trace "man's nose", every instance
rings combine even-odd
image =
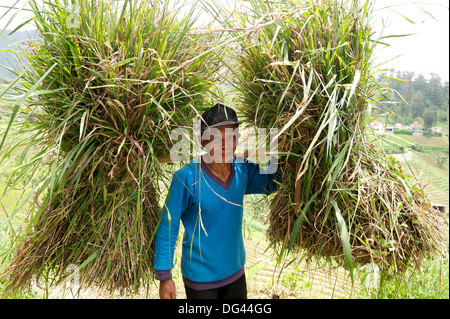
[[[222,143],[222,148],[228,148],[232,147],[233,143],[232,140],[223,140]]]

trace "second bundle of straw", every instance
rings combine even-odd
[[[235,56],[234,78],[242,106],[240,110],[247,121],[258,127],[277,128],[285,142],[290,145],[290,153],[281,160],[283,176],[279,189],[272,202],[269,220],[268,238],[280,246],[282,252],[296,250],[310,257],[317,256],[335,260],[352,270],[355,264],[377,263],[385,269],[392,268],[402,271],[412,262],[419,264],[424,257],[444,250],[448,236],[443,218],[433,210],[420,182],[405,174],[397,162],[372,146],[367,140],[365,131],[371,117],[371,105],[376,103],[376,93],[382,91],[375,79],[372,55],[376,44],[371,28],[371,3],[354,1],[283,1],[276,5],[263,1],[253,0],[245,15],[237,19],[243,23],[233,28],[249,31],[241,40],[241,52]]]

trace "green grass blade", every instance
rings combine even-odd
[[[350,243],[350,239],[346,223],[336,202],[332,199],[330,199],[330,202],[334,208],[338,225],[341,240],[345,257],[350,274],[352,282],[353,283],[354,282],[353,265],[351,250]]]

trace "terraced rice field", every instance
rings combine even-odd
[[[428,154],[414,152],[412,161],[409,162],[409,166],[404,163],[401,165],[407,172],[411,173],[411,171],[418,176],[420,176],[423,180],[427,182],[426,189],[427,193],[435,204],[441,204],[446,206],[446,214],[449,210],[449,176],[448,169],[438,167],[431,164],[436,160]]]
[[[276,267],[276,257],[272,249],[267,249],[267,243],[264,241],[258,241],[247,239],[245,241],[247,256],[246,272],[249,298],[260,299],[278,299],[327,298],[350,298],[352,295],[352,286],[349,277],[343,269],[339,268],[332,269],[320,267],[315,264],[307,264],[304,262],[295,262],[286,267],[280,275],[280,266]],[[288,263],[288,258],[281,262]]]
[[[441,204],[446,206],[447,214],[449,210],[449,168],[448,151],[449,141],[448,136],[436,137],[415,136],[403,135],[394,135],[392,136],[386,136],[386,140],[391,140],[401,144],[401,145],[408,146],[402,139],[406,139],[409,143],[413,143],[424,147],[425,152],[408,151],[406,158],[402,156],[394,156],[400,161],[403,168],[406,172],[411,173],[421,178],[427,183],[426,190],[433,202],[437,204]],[[438,167],[436,157],[442,154],[447,157],[446,162],[440,167]],[[443,153],[447,148],[447,154]],[[427,153],[431,152],[434,156]]]

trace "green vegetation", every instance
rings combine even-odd
[[[388,154],[402,154],[413,151],[419,153],[418,156],[421,155],[426,162],[432,162],[431,164],[442,169],[448,168],[449,164],[449,145],[448,138],[443,136],[439,137],[414,136],[407,134],[398,134],[392,135],[386,134],[388,135],[378,136],[370,135],[369,137],[377,147],[383,149]]]
[[[18,251],[5,275],[10,276],[8,291],[13,293],[27,287],[34,276],[48,276],[57,282],[68,276],[65,271],[70,265],[77,264],[84,286],[94,285],[124,291],[137,290],[150,281],[153,275],[153,237],[158,223],[160,192],[158,183],[165,171],[156,158],[169,153],[171,132],[174,128],[190,126],[193,119],[213,94],[214,81],[220,66],[215,59],[216,48],[220,46],[220,38],[215,34],[202,34],[193,26],[197,19],[194,6],[189,12],[180,7],[171,8],[168,2],[156,0],[150,4],[139,0],[76,1],[76,19],[70,20],[71,13],[65,9],[73,2],[69,0],[29,1],[40,39],[19,50],[27,59],[21,62],[25,70],[17,80],[10,82],[9,87],[20,95],[13,96],[7,91],[0,92],[11,110],[6,129],[0,137],[0,166],[7,168],[0,172],[9,189],[20,189],[26,177],[31,191],[19,199],[20,204],[8,217],[13,218],[23,204],[30,204],[29,221],[15,239]],[[9,149],[3,144],[11,139],[11,128],[18,115],[26,116],[20,127],[20,140],[14,140]],[[14,166],[10,166],[9,150],[21,148]]]
[[[265,222],[267,215],[267,199],[259,195],[251,195],[246,198],[244,217],[244,236],[255,243],[255,247],[261,247],[261,252],[253,251],[257,248],[247,247],[248,263],[248,280],[250,284],[251,294],[257,298],[264,296],[266,290],[271,290],[273,276],[279,280],[276,284],[276,290],[286,298],[336,298],[342,296],[336,291],[342,287],[351,291],[351,285],[346,281],[342,282],[340,277],[336,283],[334,277],[324,278],[312,275],[313,269],[317,267],[314,263],[308,267],[304,264],[294,262],[291,266],[284,270],[279,279],[279,269],[274,271],[271,265],[275,264],[275,257],[267,252],[263,253],[269,244],[266,239],[267,224]],[[342,298],[383,298],[412,299],[423,298],[448,299],[448,259],[429,259],[424,261],[420,271],[408,269],[404,275],[394,273],[378,278],[376,289],[368,285],[368,275],[362,271],[357,271],[356,275],[354,292],[343,294]],[[22,210],[8,224],[2,223],[0,231],[0,254],[3,258],[1,259],[0,270],[3,274],[13,257],[9,249],[13,244],[14,234],[19,228],[25,217],[25,209]],[[436,165],[415,159],[409,163],[413,168],[420,164],[423,169],[423,176],[431,180],[433,185],[447,186],[446,193],[448,197],[448,170],[444,172],[438,171]],[[14,298],[62,298],[62,292],[50,292],[37,288],[15,295]],[[20,195],[20,191],[10,193],[0,201],[4,209],[0,208],[0,217],[4,220],[8,216],[4,214],[14,208]],[[177,266],[174,272],[178,285],[182,288],[182,279]],[[315,292],[319,284],[329,287],[325,292]],[[0,282],[0,295],[7,284],[7,280],[3,278]],[[176,168],[174,164],[164,168],[172,171]],[[95,299],[102,295],[93,295]],[[345,274],[345,270],[341,269],[341,273]],[[180,291],[180,298],[184,292]],[[406,163],[401,165],[407,167]],[[4,185],[2,180],[0,185]]]
[[[143,219],[144,208],[158,213],[161,196],[152,197],[152,191],[161,187],[152,183],[173,171],[174,167],[159,166],[161,174],[144,177],[151,169],[155,156],[167,151],[169,127],[177,126],[198,107],[216,79],[201,80],[213,54],[198,54],[214,44],[211,38],[189,33],[193,16],[189,15],[181,22],[164,10],[161,16],[142,7],[114,11],[103,5],[82,9],[81,30],[67,28],[61,0],[47,3],[55,24],[49,23],[38,9],[35,13],[41,32],[46,29],[46,47],[33,46],[39,54],[30,60],[35,69],[24,76],[25,82],[16,89],[32,100],[30,104],[8,104],[15,98],[0,91],[9,114],[0,120],[0,198],[0,274],[13,273],[13,281],[5,276],[0,277],[0,295],[12,286],[29,285],[38,276],[43,289],[33,288],[8,295],[15,298],[34,298],[49,297],[48,287],[56,284],[58,275],[64,277],[69,262],[78,264],[82,279],[88,285],[108,286],[111,290],[134,288],[134,294],[151,275],[151,221]],[[278,125],[291,145],[291,171],[281,187],[280,211],[268,208],[277,195],[267,199],[252,195],[246,198],[244,232],[246,236],[275,250],[278,255],[249,266],[250,280],[257,280],[256,274],[271,265],[288,266],[279,278],[274,267],[271,279],[305,297],[318,281],[310,280],[304,265],[286,251],[313,255],[312,266],[339,265],[326,259],[340,255],[339,273],[352,274],[353,283],[360,291],[345,296],[353,298],[448,298],[448,258],[433,259],[427,254],[440,244],[442,227],[448,231],[448,224],[438,226],[419,213],[415,206],[424,203],[426,195],[409,174],[419,167],[435,186],[448,195],[448,138],[411,136],[406,133],[375,140],[375,148],[364,139],[372,137],[361,134],[372,115],[367,103],[377,89],[370,68],[370,53],[375,41],[368,37],[367,4],[361,10],[354,1],[346,11],[331,1],[324,1],[324,8],[311,5],[304,17],[296,10],[283,12],[283,19],[273,19],[264,13],[267,2],[253,0],[253,16],[241,15],[237,21],[244,27],[242,47],[241,64],[229,65],[239,85],[244,85],[239,98],[247,102],[242,111],[248,122],[262,121],[262,126]],[[357,268],[372,255],[356,250],[362,246],[374,252],[378,259],[388,264],[381,274],[376,291],[367,287],[367,276]],[[413,160],[401,169],[398,162],[384,153],[414,153]],[[302,189],[300,208],[294,211],[294,183],[298,175]],[[268,24],[256,32],[245,24],[253,19]],[[301,34],[307,25],[306,37],[292,40],[292,34]],[[184,42],[183,34],[187,34],[199,47]],[[438,108],[433,97],[427,103],[430,110]],[[418,270],[410,266],[411,258],[421,264]],[[118,17],[135,22],[115,24]],[[317,29],[321,29],[325,38],[318,42]],[[38,116],[39,122],[28,121],[30,114]],[[144,126],[144,118],[150,118],[154,125]],[[176,268],[176,279],[181,287],[182,280]],[[305,238],[310,251],[306,251],[301,240]],[[300,174],[292,169],[300,162]],[[29,245],[31,235],[34,242],[40,245]],[[47,255],[46,265],[39,259]],[[144,43],[153,49],[145,52]],[[292,214],[284,217],[287,207]],[[98,28],[93,34],[90,26]],[[274,237],[281,245],[274,244]]]
[[[374,279],[366,274],[360,277],[361,281],[361,291],[359,295],[360,298],[381,299],[449,299],[449,260],[448,259],[431,259],[424,261],[420,270],[415,270],[409,269],[401,276],[395,273],[387,274],[382,274],[375,283],[369,281]]]
[[[430,78],[426,79],[423,75],[412,72],[391,70],[386,72],[385,77],[382,81],[386,81],[391,89],[384,94],[390,100],[385,100],[383,105],[380,106],[376,113],[392,112],[395,115],[388,118],[389,123],[393,124],[399,122],[404,125],[408,125],[412,124],[414,120],[418,120],[425,130],[438,125],[448,130],[449,100],[449,81],[444,81],[436,74],[431,74]]]
[[[355,267],[373,260],[387,269],[392,267],[402,272],[413,263],[419,264],[422,259],[443,249],[442,239],[447,235],[438,216],[433,216],[425,207],[432,207],[412,176],[405,175],[396,161],[367,141],[365,131],[372,115],[372,105],[376,105],[378,92],[382,89],[376,79],[376,73],[372,58],[378,39],[372,37],[370,21],[372,7],[370,2],[340,1],[284,1],[278,5],[260,0],[252,0],[244,10],[229,12],[225,8],[211,6],[213,12],[229,30],[242,30],[229,36],[234,39],[243,39],[240,43],[241,51],[231,53],[232,59],[224,61],[230,69],[244,121],[257,127],[278,128],[278,136],[289,148],[287,156],[282,158],[280,165],[283,176],[277,193],[271,201],[268,223],[268,237],[271,243],[279,249],[281,255],[294,251],[304,258],[323,257],[329,261],[333,260],[348,268],[351,274]]]

